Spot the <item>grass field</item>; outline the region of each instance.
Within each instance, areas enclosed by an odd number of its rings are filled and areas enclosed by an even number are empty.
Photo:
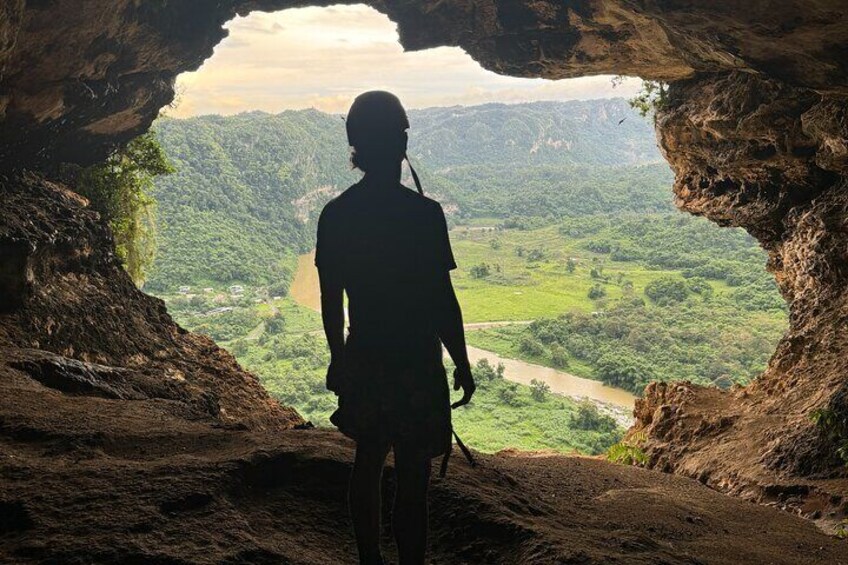
[[[562,236],[555,225],[527,231],[486,229],[459,227],[451,231],[452,244],[458,267],[452,275],[466,322],[526,320],[552,316],[571,310],[589,312],[598,309],[597,303],[588,297],[589,290],[597,283],[605,288],[607,301],[623,297],[625,281],[631,281],[634,295],[641,295],[646,285],[657,278],[668,275],[679,275],[678,271],[648,269],[635,262],[611,262],[603,255],[593,253],[582,248],[581,240]],[[471,273],[473,266],[488,264],[492,274],[484,278],[475,278]],[[722,281],[709,281],[716,295],[726,290],[727,286]],[[591,277],[592,268],[602,271],[605,281]],[[533,261],[528,255],[538,251],[542,257]],[[568,268],[569,258],[575,263],[573,273]]]

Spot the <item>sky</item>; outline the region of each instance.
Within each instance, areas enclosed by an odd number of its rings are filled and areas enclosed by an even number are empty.
[[[197,71],[180,75],[177,80],[177,102],[166,114],[176,117],[215,113],[227,115],[256,109],[274,113],[289,109],[314,108],[331,113],[345,113],[356,95],[366,90],[379,89],[394,91],[408,108],[477,104],[489,102],[513,103],[540,100],[565,100],[632,96],[639,89],[639,79],[628,79],[613,89],[610,76],[585,77],[555,81],[506,77],[484,70],[460,48],[443,47],[416,52],[404,52],[399,43],[395,24],[374,9],[361,5],[295,9],[271,13],[255,12],[227,23],[229,34],[216,48],[213,56]]]

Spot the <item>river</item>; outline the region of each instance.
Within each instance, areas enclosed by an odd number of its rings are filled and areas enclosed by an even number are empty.
[[[533,379],[544,381],[550,386],[551,392],[579,399],[585,398],[596,402],[603,411],[611,415],[622,425],[629,426],[632,422],[632,411],[636,397],[628,391],[605,385],[598,381],[583,378],[555,369],[501,356],[493,352],[469,346],[467,350],[472,364],[485,357],[493,366],[501,363],[504,367],[504,377],[512,381],[529,385]],[[291,296],[298,304],[320,312],[320,291],[317,270],[314,265],[314,251],[299,257],[295,276],[290,291]],[[467,329],[480,329],[510,323],[501,321],[465,324]],[[525,324],[529,322],[522,320],[512,323]]]

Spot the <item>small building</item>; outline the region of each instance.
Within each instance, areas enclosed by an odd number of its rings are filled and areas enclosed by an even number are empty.
[[[205,313],[207,314],[204,315],[212,315],[219,314],[231,311],[234,309],[231,307],[219,307],[211,310]]]
[[[243,286],[241,285],[233,285],[228,288],[231,295],[236,295],[243,294],[244,290]]]
[[[192,287],[188,286],[180,286],[178,290],[179,294],[181,294],[185,295],[189,293]]]

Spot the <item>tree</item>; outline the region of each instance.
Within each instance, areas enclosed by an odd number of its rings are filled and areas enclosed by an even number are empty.
[[[142,286],[146,276],[146,271],[155,256],[156,244],[155,221],[155,200],[150,194],[155,176],[171,174],[175,170],[168,161],[162,148],[151,131],[132,140],[125,146],[116,150],[102,163],[91,166],[83,170],[78,178],[77,191],[89,200],[92,208],[99,212],[109,223],[114,237],[116,253],[129,275],[137,285]]]
[[[574,273],[575,271],[576,265],[576,261],[572,258],[570,256],[567,260],[566,265],[566,271],[569,273]]]
[[[550,347],[551,355],[551,363],[555,368],[564,369],[569,366],[569,359],[568,354],[565,348],[559,344],[555,344]]]
[[[248,352],[248,346],[245,341],[240,339],[232,343],[232,344],[229,348],[230,353],[237,358],[244,355]]]
[[[544,348],[537,340],[530,336],[523,336],[519,343],[519,349],[523,352],[531,356],[541,356],[544,352]]]
[[[531,396],[535,401],[541,402],[545,400],[547,396],[550,391],[550,386],[546,382],[536,379],[532,379],[530,384],[531,388]]]
[[[668,84],[661,81],[643,80],[641,89],[634,97],[628,100],[628,104],[634,109],[637,110],[642,117],[655,114],[657,110],[663,107],[667,100],[668,96]],[[615,86],[623,81],[624,76],[618,76],[613,79],[613,86]]]
[[[488,359],[484,358],[479,360],[473,370],[475,378],[477,381],[482,383],[497,380],[503,380],[504,368],[503,363],[498,363],[497,367],[492,366]]]
[[[689,289],[685,280],[676,277],[664,276],[651,281],[645,288],[645,295],[655,303],[661,306],[666,306],[674,303],[681,302],[687,298]]]
[[[609,385],[618,387],[633,391],[639,391],[650,382],[651,376],[646,367],[637,359],[631,358],[624,354],[607,353],[600,357],[596,365],[596,374],[601,381]]]
[[[269,334],[274,335],[278,335],[284,333],[285,327],[285,317],[280,313],[278,312],[272,316],[265,321],[265,331]]]

